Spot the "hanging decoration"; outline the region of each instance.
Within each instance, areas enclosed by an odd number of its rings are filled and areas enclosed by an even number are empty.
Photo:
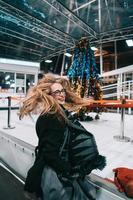
[[[96,65],[96,61],[95,59],[93,50],[91,49],[89,45],[89,41],[85,38],[81,38],[81,39],[77,45],[76,43],[76,46],[74,50],[73,60],[71,65],[68,71],[68,76],[72,87],[75,92],[82,97],[92,97],[96,100],[102,99],[102,94],[100,80],[98,74],[98,70]]]
[[[90,47],[89,42],[87,38],[81,38],[81,39],[76,45],[74,50],[73,59],[72,63],[68,71],[68,75],[70,82],[72,88],[74,92],[76,92],[79,96],[83,98],[84,97],[91,98],[95,100],[99,100],[102,99],[102,93],[100,80],[96,63],[93,50]],[[86,111],[86,108],[82,108],[79,112],[79,115],[83,116]],[[99,109],[96,109],[96,112],[99,112]]]

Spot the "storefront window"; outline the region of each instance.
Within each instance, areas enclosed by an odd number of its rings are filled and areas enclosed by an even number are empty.
[[[5,72],[0,71],[0,91],[2,92],[19,93],[23,93],[25,94],[29,88],[33,86],[35,83],[35,75],[31,74],[28,74],[16,73],[16,76],[15,73]]]
[[[0,89],[4,90],[8,90],[10,92],[14,92],[15,86],[15,82],[14,73],[6,72],[1,72],[0,70]]]
[[[24,93],[25,92],[24,87],[25,89],[25,83],[24,74],[18,73],[16,75],[16,92],[19,93]]]
[[[31,74],[26,74],[26,91],[35,84],[35,76]]]

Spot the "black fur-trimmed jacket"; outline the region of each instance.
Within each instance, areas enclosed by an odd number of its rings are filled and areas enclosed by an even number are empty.
[[[51,167],[55,172],[63,177],[66,177],[71,178],[73,175],[78,174],[78,177],[83,177],[87,174],[88,174],[94,169],[98,169],[102,170],[104,167],[106,163],[105,157],[100,155],[99,155],[95,141],[92,134],[86,131],[80,124],[81,123],[74,124],[70,122],[67,126],[68,126],[71,134],[74,130],[74,135],[78,133],[79,135],[85,133],[90,135],[89,139],[86,139],[90,142],[88,144],[87,142],[88,148],[87,152],[86,149],[87,145],[85,148],[85,155],[88,155],[88,160],[84,159],[84,154],[81,155],[79,167],[77,164],[75,168],[71,161],[75,159],[75,163],[78,156],[74,157],[71,155],[78,155],[79,153],[79,147],[75,152],[74,148],[74,152],[69,151],[70,157],[72,156],[74,158],[69,162],[61,158],[60,154],[59,156],[60,149],[64,141],[65,132],[67,128],[66,128],[66,124],[60,121],[55,115],[51,115],[47,114],[48,115],[40,115],[36,123],[36,129],[37,135],[39,139],[37,154],[34,165],[31,167],[28,173],[25,185],[25,190],[29,191],[30,192],[34,192],[39,196],[41,196],[41,189],[40,187],[41,183],[41,179],[44,166],[47,165]],[[78,144],[79,142],[82,143],[77,139],[74,141]],[[84,145],[82,149],[84,150]],[[91,137],[93,138],[91,141]],[[79,158],[77,161],[79,162]],[[91,159],[89,159],[90,156]]]
[[[37,120],[36,125],[36,132],[39,140],[38,143],[37,153],[36,158],[34,164],[30,169],[28,172],[24,188],[27,191],[32,193],[35,192],[39,197],[41,194],[41,187],[40,189],[41,182],[41,178],[44,166],[47,165],[54,169],[54,170],[57,174],[61,174],[64,176],[70,172],[71,171],[71,167],[69,162],[62,160],[59,155],[60,148],[64,140],[64,132],[66,127],[65,123],[61,122],[57,117],[58,116],[52,115],[47,114],[45,115],[40,115]]]

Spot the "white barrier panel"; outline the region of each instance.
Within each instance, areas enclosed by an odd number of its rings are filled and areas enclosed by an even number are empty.
[[[14,137],[0,131],[0,159],[6,163],[12,170],[18,174],[23,178],[25,179],[28,170],[32,165],[34,161],[35,157],[34,151],[34,147],[33,146],[22,141]]]

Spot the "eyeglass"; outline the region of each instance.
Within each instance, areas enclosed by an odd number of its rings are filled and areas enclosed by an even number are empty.
[[[59,96],[57,95],[61,95],[61,93],[65,94],[65,89],[61,89],[63,90],[57,90],[51,93],[51,94]]]

